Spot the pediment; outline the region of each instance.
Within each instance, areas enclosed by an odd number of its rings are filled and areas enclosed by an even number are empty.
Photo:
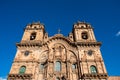
[[[66,37],[61,34],[56,34],[56,35],[49,38],[47,42],[48,43],[52,42],[57,41],[57,40],[62,41],[68,44],[73,45],[74,45],[74,42],[72,41],[67,37]]]

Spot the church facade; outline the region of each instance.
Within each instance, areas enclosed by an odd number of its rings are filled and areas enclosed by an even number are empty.
[[[44,25],[38,22],[30,24],[28,24],[25,29],[24,32],[22,39],[19,43],[16,43],[17,49],[17,51],[10,71],[8,76],[8,80],[108,80],[108,76],[103,59],[101,53],[100,49],[101,43],[96,40],[92,26],[90,24],[83,22],[78,22],[73,25],[73,28],[67,37],[63,36],[63,34],[58,33],[53,36],[49,37],[45,30]]]

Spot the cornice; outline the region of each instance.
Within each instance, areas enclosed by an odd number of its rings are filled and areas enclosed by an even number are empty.
[[[31,74],[9,74],[8,76],[8,80],[14,79],[12,80],[17,79],[22,79],[20,78],[25,79],[30,79],[31,80],[33,75]]]
[[[43,45],[40,43],[16,43],[16,46],[19,47],[34,47],[38,46],[39,47]]]
[[[25,28],[25,30],[42,30],[40,29],[44,30],[44,28]]]
[[[87,60],[89,59],[83,59],[79,62],[105,62],[103,60],[99,59]]]
[[[58,34],[52,37],[49,37],[47,41],[43,42],[45,41],[38,41],[40,40],[34,41],[21,41],[20,43],[16,43],[16,46],[19,47],[36,47],[36,46],[40,47],[50,43],[51,42],[53,42],[55,40],[62,40],[68,43],[69,45],[74,46],[86,47],[87,46],[93,46],[91,47],[101,46],[102,43],[100,42],[76,42],[72,41],[67,37],[62,36],[64,35]]]
[[[86,73],[82,75],[82,78],[87,79],[99,79],[97,78],[104,79],[102,78],[107,79],[108,78],[108,74],[106,73],[101,73],[93,74],[89,73],[91,74],[87,73],[89,74]]]
[[[76,45],[80,46],[84,46],[82,47],[87,46],[101,46],[103,44],[100,42],[76,42]]]
[[[20,60],[14,60],[14,64],[15,62],[20,63],[24,63],[22,62],[28,63],[32,62],[33,63],[39,63],[39,61],[37,60],[32,60],[34,59],[28,60],[24,60],[18,59]]]

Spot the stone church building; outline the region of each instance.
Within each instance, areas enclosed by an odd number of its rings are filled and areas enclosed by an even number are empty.
[[[17,51],[14,60],[12,64],[11,69],[8,75],[8,80],[108,80],[108,76],[100,50],[101,42],[98,42],[95,37],[92,26],[90,24],[83,22],[78,22],[73,25],[73,29],[72,30],[67,37],[63,36],[63,34],[58,33],[53,36],[49,37],[45,30],[44,25],[38,22],[30,24],[28,24],[25,29],[24,32],[22,39],[19,43],[16,43],[17,49]]]

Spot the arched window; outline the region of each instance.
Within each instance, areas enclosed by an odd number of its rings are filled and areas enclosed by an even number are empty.
[[[44,70],[45,69],[46,63],[41,63],[40,66],[40,70]]]
[[[96,74],[97,72],[97,70],[95,66],[93,65],[89,67],[91,68],[90,69],[91,73]]]
[[[81,35],[82,39],[88,39],[88,33],[87,32],[83,32]]]
[[[55,67],[55,71],[60,71],[61,69],[61,62],[57,61],[56,60]]]
[[[36,37],[36,33],[34,32],[35,33],[31,33],[30,38],[30,40],[34,40]]]
[[[59,76],[58,78],[57,76],[56,80],[60,80]]]
[[[66,80],[65,76],[64,76],[60,79],[65,80]]]
[[[25,66],[21,66],[19,70],[19,74],[24,74],[26,70],[26,67]]]

